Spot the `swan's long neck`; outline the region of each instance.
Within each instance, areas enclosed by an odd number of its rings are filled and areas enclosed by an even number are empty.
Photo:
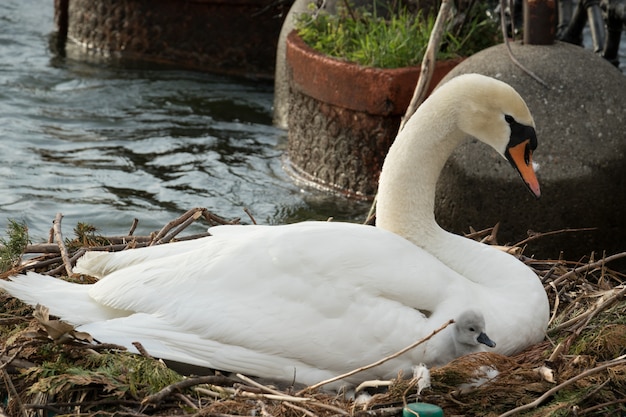
[[[377,200],[377,226],[395,233],[404,237],[421,247],[428,247],[432,243],[441,241],[442,235],[448,235],[437,224],[434,217],[434,203],[437,180],[444,165],[450,154],[460,143],[466,135],[456,127],[456,111],[451,102],[426,100],[420,109],[408,122],[391,147],[384,163],[380,178]]]
[[[426,100],[415,115],[411,118],[390,149],[384,163],[380,178],[376,214],[376,226],[397,234],[423,248],[447,266],[471,281],[490,287],[501,288],[508,286],[527,285],[523,282],[511,283],[515,276],[514,270],[523,275],[529,271],[522,263],[513,260],[511,256],[485,245],[445,231],[436,222],[434,214],[434,205],[437,180],[446,161],[452,152],[464,139],[467,135],[457,128],[457,116],[458,102],[447,99],[448,95],[440,96],[435,100]],[[488,265],[480,261],[489,258]],[[504,276],[495,281],[492,276]],[[505,276],[512,276],[511,281]]]

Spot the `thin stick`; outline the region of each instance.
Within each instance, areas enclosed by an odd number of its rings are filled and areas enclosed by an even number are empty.
[[[53,222],[53,227],[55,239],[60,251],[61,256],[68,277],[73,277],[72,266],[68,253],[67,249],[64,243],[61,228],[61,221],[63,216],[62,213],[57,213],[55,218]]]
[[[192,223],[194,222],[202,216],[202,209],[198,209],[192,216],[188,218],[179,226],[173,231],[169,233],[158,242],[160,243],[168,243],[176,236],[185,229]]]
[[[135,341],[136,342],[132,342],[132,344],[137,350],[140,354],[142,356],[148,358],[152,358],[154,357],[150,355],[143,345],[139,342]]]
[[[593,411],[600,409],[605,408],[609,406],[619,404],[626,403],[626,398],[622,398],[624,399],[620,399],[612,401],[607,402],[590,407],[583,410],[580,410],[579,415],[585,415],[590,413]]]
[[[205,384],[233,384],[235,381],[229,378],[222,376],[201,376],[203,377],[189,378],[184,380],[167,386],[156,393],[146,397],[142,400],[142,404],[157,404],[161,402],[166,398],[171,395],[182,390],[196,385]]]
[[[235,375],[240,379],[249,384],[261,390],[271,394],[282,395],[284,395],[284,393],[266,386],[257,382],[246,376],[242,374],[238,373]]]
[[[502,414],[498,417],[508,417],[523,411],[531,409],[539,406],[547,399],[562,389],[585,377],[598,373],[608,368],[624,364],[626,364],[625,356],[621,356],[602,365],[590,369],[575,376],[556,386],[549,390],[532,402],[518,407]]]
[[[257,223],[254,217],[251,212],[248,208],[244,207],[244,211],[249,217],[254,225],[258,224]]]
[[[307,416],[312,417],[317,417],[317,415],[308,410],[304,408],[288,402],[283,402],[282,404]]]
[[[417,85],[410,103],[400,124],[399,131],[403,129],[406,123],[425,99],[427,91],[433,74],[436,61],[436,56],[438,52],[444,30],[444,24],[447,20],[450,8],[450,2],[447,0],[442,0],[440,8],[435,23],[430,35],[428,45],[421,64],[421,69]]]
[[[588,271],[595,268],[600,267],[609,262],[626,257],[626,252],[622,252],[599,260],[571,270],[553,281],[554,284],[557,285],[563,281],[576,274]]]
[[[174,396],[175,397],[187,404],[189,407],[195,410],[197,410],[200,408],[195,404],[193,403],[190,398],[186,396],[181,393],[175,393]]]
[[[139,221],[137,218],[134,218],[128,233],[129,236],[131,236],[133,235],[135,230],[138,225]]]
[[[199,210],[201,211],[204,209],[198,208],[194,208],[189,210],[182,215],[178,218],[171,221],[164,226],[157,234],[152,241],[149,246],[152,246],[156,244],[161,243],[161,241],[168,231],[177,226],[182,224],[191,217],[195,215]]]
[[[75,253],[69,260],[69,264],[71,265],[75,265],[76,261],[87,251],[85,249],[81,249]],[[61,273],[61,271],[64,267],[66,268],[67,263],[64,262],[63,265],[62,265],[47,272],[48,275],[55,275]],[[26,269],[36,269],[36,265],[34,265],[29,268]]]
[[[547,236],[558,234],[576,232],[589,231],[593,231],[598,229],[596,228],[566,228],[564,229],[556,230],[548,232],[540,233],[536,233],[529,237],[514,244],[514,246],[521,246],[531,241]]]
[[[213,213],[208,210],[204,210],[203,212],[203,216],[210,224],[215,225],[238,224],[240,223],[240,218],[236,218],[229,220],[226,219]]]
[[[344,415],[348,415],[347,411],[338,407],[316,401],[313,397],[299,397],[293,396],[283,393],[276,394],[262,393],[256,393],[234,389],[234,388],[219,386],[211,386],[215,389],[226,394],[248,398],[254,398],[258,399],[260,398],[285,402],[293,402],[303,404],[313,405],[317,407],[326,409],[332,411],[337,414]],[[206,391],[200,388],[195,389],[202,392]]]
[[[524,72],[530,76],[534,79],[544,87],[549,88],[548,84],[539,77],[533,72],[520,63],[514,55],[513,53],[507,37],[505,19],[505,0],[501,0],[500,9],[501,26],[502,34],[509,56],[512,62]]]
[[[401,355],[427,341],[450,325],[456,322],[452,319],[451,319],[439,328],[435,330],[429,335],[408,346],[393,354],[379,360],[373,363],[332,378],[325,380],[299,391],[296,395],[300,395],[307,391],[313,390],[325,385],[348,377],[369,369],[373,368]]]
[[[428,45],[421,64],[421,69],[417,85],[416,86],[410,103],[400,123],[399,131],[401,131],[410,118],[425,99],[427,90],[433,75],[436,58],[439,48],[443,31],[443,26],[449,14],[450,4],[448,0],[443,0],[440,7],[436,20],[430,35]],[[376,211],[377,193],[374,198],[366,219],[364,223],[368,224],[373,221]]]

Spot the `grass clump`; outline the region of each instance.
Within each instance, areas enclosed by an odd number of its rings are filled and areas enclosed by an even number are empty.
[[[46,361],[40,366],[25,371],[25,376],[32,384],[28,390],[30,394],[40,393],[57,397],[58,401],[72,402],[76,393],[80,392],[84,399],[92,396],[94,400],[102,393],[106,396],[120,399],[125,398],[141,398],[157,392],[165,387],[182,380],[182,376],[169,368],[163,363],[155,359],[133,354],[116,352],[104,352],[102,353],[85,355],[80,361],[75,358],[65,358],[63,354],[59,355],[56,361]]]
[[[71,240],[66,238],[66,244],[68,248],[75,249],[82,247],[102,246],[112,244],[109,240],[101,235],[98,228],[91,224],[83,222],[77,222],[77,224],[73,230],[74,231],[75,239]]]
[[[425,15],[422,11],[412,12],[404,6],[400,5],[389,11],[389,17],[385,18],[372,11],[363,8],[355,9],[344,2],[344,7],[340,7],[336,14],[317,13],[299,15],[296,21],[296,28],[300,36],[307,45],[320,52],[333,57],[366,66],[385,68],[395,68],[419,65],[423,58],[436,17],[431,13]],[[471,1],[464,11],[457,10],[456,18],[448,24],[437,59],[449,59],[469,55],[500,42],[501,37],[497,23],[488,17],[486,3]]]
[[[16,266],[21,260],[23,254],[29,242],[28,228],[24,222],[20,222],[10,219],[6,231],[8,239],[2,238],[0,236],[0,272],[5,272]]]

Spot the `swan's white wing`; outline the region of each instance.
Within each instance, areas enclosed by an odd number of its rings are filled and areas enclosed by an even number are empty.
[[[101,278],[113,272],[126,267],[140,263],[183,253],[196,249],[204,239],[209,239],[209,237],[193,240],[177,242],[118,252],[93,251],[87,252],[78,260],[73,272],[79,274],[86,274],[94,277]]]
[[[293,358],[286,358],[279,355],[264,353],[254,350],[202,338],[195,334],[187,333],[179,330],[165,319],[140,313],[128,317],[82,326],[78,330],[87,332],[109,342],[129,347],[130,352],[138,353],[132,343],[139,341],[149,354],[158,358],[220,370],[238,372],[250,375],[261,375],[268,378],[290,381],[296,376],[298,381],[307,384],[312,384],[336,375],[335,372],[319,369],[313,365]],[[332,351],[326,353],[332,356]]]
[[[295,366],[299,381],[304,374],[310,374],[312,379],[351,370],[391,354],[423,337],[455,315],[458,308],[465,308],[464,279],[451,271],[430,255],[399,236],[373,227],[341,223],[312,222],[286,226],[252,227],[244,233],[245,227],[218,227],[215,236],[195,241],[195,245],[177,246],[171,253],[137,248],[138,254],[114,253],[100,258],[114,271],[92,286],[62,283],[78,293],[102,311],[130,312],[128,317],[103,321],[112,317],[101,314],[85,313],[60,292],[53,313],[74,324],[88,323],[80,327],[101,341],[122,343],[127,346],[133,341],[139,341],[155,356],[217,368],[267,376],[291,377]],[[439,349],[433,344],[416,359],[409,355],[385,364],[372,375],[388,377],[426,358],[435,358]],[[441,310],[443,305],[451,306],[444,321],[426,319],[420,311]],[[51,302],[45,291],[39,291],[38,283],[28,289],[33,295],[29,300],[46,305]]]
[[[463,285],[464,279],[451,271],[432,256],[404,239],[385,231],[371,227],[345,223],[307,222],[285,226],[256,226],[248,233],[240,233],[249,226],[222,226],[212,229],[220,232],[214,236],[196,240],[194,248],[188,247],[181,253],[170,254],[123,266],[93,286],[91,295],[103,303],[117,308],[134,309],[135,304],[152,311],[158,310],[163,298],[178,299],[202,298],[200,294],[209,296],[233,291],[240,297],[261,300],[260,293],[255,293],[242,286],[256,285],[264,291],[287,300],[310,299],[306,286],[312,286],[325,293],[341,290],[346,297],[354,290],[362,290],[376,297],[380,296],[414,308],[433,309],[449,294],[449,286]],[[127,255],[123,252],[107,254],[107,263],[117,262]],[[140,253],[154,248],[132,250],[135,259],[142,258]],[[325,300],[320,299],[320,309],[324,309]],[[193,298],[189,286],[194,289]]]
[[[210,237],[158,245],[132,250],[127,250],[119,252],[92,251],[85,254],[78,260],[73,272],[79,274],[86,274],[94,277],[101,278],[117,270],[140,263],[152,260],[180,254],[194,250],[203,245],[206,240],[212,238]],[[211,228],[208,230],[213,235],[227,236],[232,238],[241,234],[246,235],[266,226],[259,226],[225,225]]]
[[[270,355],[278,354],[296,359],[305,357],[313,363],[324,363],[334,369],[354,366],[348,358],[380,357],[393,352],[413,342],[432,330],[420,311],[436,307],[459,285],[458,278],[428,254],[396,235],[368,226],[319,222],[293,225],[260,227],[250,233],[216,234],[194,250],[129,266],[114,272],[91,287],[90,294],[97,301],[112,308],[135,311],[163,317],[176,328],[204,339],[239,346]],[[334,355],[328,353],[329,346],[337,346],[344,354]]]

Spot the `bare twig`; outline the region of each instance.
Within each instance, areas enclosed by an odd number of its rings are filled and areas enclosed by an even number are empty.
[[[280,395],[284,395],[284,393],[266,386],[260,383],[255,381],[248,377],[242,374],[238,373],[235,375],[240,379],[249,384],[265,392],[272,394]]]
[[[444,30],[444,25],[448,17],[450,6],[450,0],[442,0],[440,8],[434,26],[431,32],[427,48],[422,61],[420,74],[417,85],[410,103],[401,122],[399,130],[401,131],[410,118],[425,99],[427,91],[433,74],[436,61],[436,56],[438,52]]]
[[[332,405],[317,401],[312,397],[294,396],[278,391],[278,394],[264,393],[256,393],[220,386],[213,386],[213,388],[218,390],[223,393],[246,398],[266,399],[285,402],[289,402],[310,405],[329,410],[340,415],[348,415],[349,413],[343,409]],[[199,387],[197,390],[204,393],[206,390]]]
[[[505,16],[505,0],[501,0],[500,9],[500,14],[502,34],[504,41],[506,47],[510,58],[513,63],[523,71],[539,83],[545,88],[549,88],[548,84],[539,77],[533,72],[520,63],[514,55],[511,48],[506,31]]]
[[[514,246],[522,246],[527,243],[534,240],[548,236],[559,234],[578,232],[589,231],[593,231],[598,229],[596,228],[566,228],[563,229],[546,232],[537,233],[533,233],[528,237],[514,244]]]
[[[197,209],[197,211],[193,213],[194,214],[183,222],[173,231],[169,233],[161,239],[159,243],[167,243],[171,241],[171,240],[185,229],[192,223],[199,219],[202,215],[202,209]]]
[[[404,348],[397,352],[373,363],[332,378],[325,380],[299,391],[296,395],[300,395],[308,391],[316,389],[324,385],[349,377],[358,373],[375,367],[380,365],[409,351],[431,339],[434,336],[455,322],[452,318],[439,328],[435,330],[429,335]]]
[[[175,393],[174,396],[175,397],[180,400],[184,402],[186,404],[191,408],[196,410],[200,408],[195,404],[192,401],[188,396],[184,395],[181,393]]]
[[[164,399],[173,394],[196,385],[208,384],[232,385],[237,381],[223,376],[201,376],[203,377],[189,378],[184,380],[167,386],[156,393],[146,397],[142,400],[142,404],[157,404],[163,401]]]
[[[257,223],[254,217],[251,212],[248,208],[244,207],[244,211],[248,216],[252,222],[252,223],[256,225]]]
[[[85,249],[79,249],[69,260],[69,264],[73,266],[76,262],[86,251]],[[56,275],[60,273],[64,269],[62,268],[66,268],[67,262],[62,262],[64,263],[60,266],[49,271],[48,272],[49,275]],[[33,265],[30,269],[33,269],[37,266]],[[28,269],[30,268],[25,268]],[[67,275],[70,276],[72,275]]]
[[[132,344],[137,350],[140,354],[142,356],[148,358],[153,358],[148,352],[145,348],[140,342],[136,341],[134,342],[132,342]]]
[[[309,417],[317,417],[317,414],[314,413],[304,408],[288,402],[283,402],[282,404],[289,408],[290,408]]]
[[[155,245],[156,244],[163,243],[163,240],[167,233],[173,228],[180,225],[184,225],[183,228],[200,217],[205,209],[199,208],[194,208],[189,210],[178,218],[171,221],[164,226],[157,234],[152,241],[149,246]],[[189,221],[190,218],[194,220]]]
[[[607,408],[612,405],[621,404],[622,404],[626,403],[626,398],[621,398],[623,399],[619,399],[607,402],[590,407],[580,411],[578,415],[586,415],[592,412],[600,409]]]
[[[139,221],[137,218],[134,218],[128,233],[129,236],[131,236],[133,235],[135,230],[138,225]]]
[[[68,252],[63,239],[61,228],[62,213],[57,213],[57,214],[53,222],[53,227],[55,239],[60,251],[64,266],[68,277],[73,277],[72,266]]]
[[[22,346],[17,349],[16,350],[10,357],[0,356],[0,370],[3,370],[14,361],[21,352],[23,348],[23,346]]]
[[[206,211],[203,211],[203,217],[212,225],[220,225],[235,224],[239,224],[240,222],[240,218],[236,218],[229,220],[226,219],[213,213],[208,210],[204,210]]]
[[[600,267],[609,262],[626,257],[626,252],[621,252],[601,259],[595,262],[590,263],[582,266],[578,268],[573,269],[557,278],[552,282],[556,285],[560,284],[563,281],[568,279],[572,276]]]

